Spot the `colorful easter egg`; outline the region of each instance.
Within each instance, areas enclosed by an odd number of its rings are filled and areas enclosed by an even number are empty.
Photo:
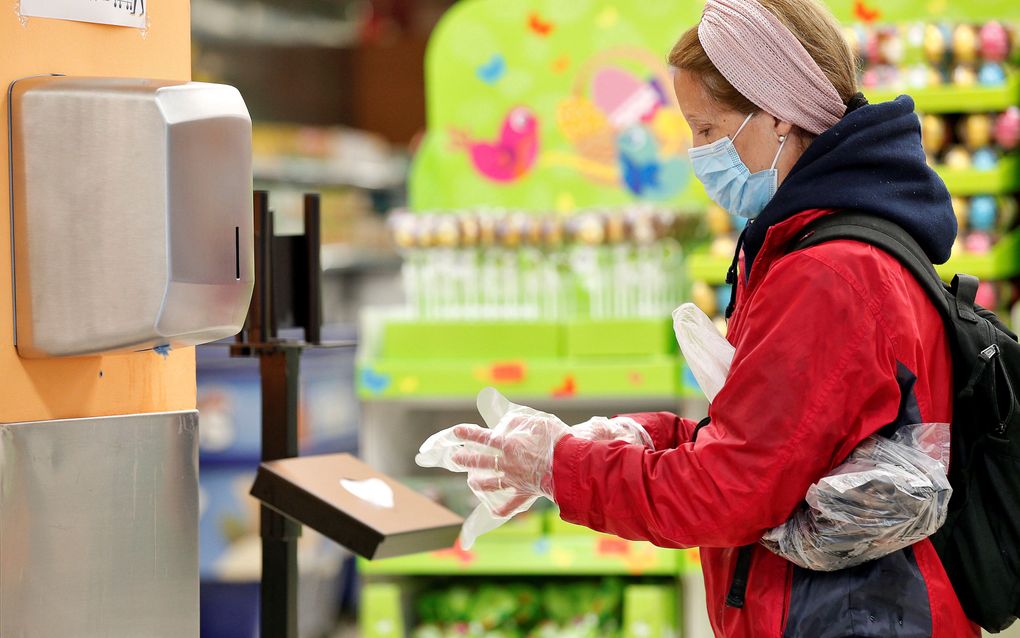
[[[898,31],[895,27],[888,27],[878,31],[878,49],[880,58],[883,63],[897,66],[903,61],[904,55],[904,43]]]
[[[710,316],[714,315],[718,309],[717,304],[717,298],[711,287],[704,282],[699,281],[693,283],[691,289],[691,301],[706,314]]]
[[[731,236],[721,236],[714,239],[710,247],[711,254],[720,257],[732,257],[736,248],[736,242]]]
[[[968,252],[979,255],[987,254],[991,250],[992,242],[990,235],[986,232],[976,231],[968,234],[964,241],[965,248]]]
[[[708,209],[706,215],[706,219],[710,232],[714,235],[718,236],[730,233],[733,228],[730,214],[720,207],[713,204]]]
[[[921,121],[923,146],[926,152],[932,155],[938,154],[943,148],[948,140],[947,133],[947,129],[944,118],[937,115],[928,114],[923,116]]]
[[[973,67],[969,65],[961,64],[953,68],[952,75],[952,82],[961,87],[967,87],[974,86],[977,82],[977,73]]]
[[[957,145],[949,149],[944,158],[944,163],[948,168],[956,170],[963,170],[971,168],[971,155],[964,147]]]
[[[1010,47],[1010,38],[1009,34],[1003,25],[996,21],[989,21],[982,26],[979,32],[979,46],[982,58],[991,62],[1003,62],[1008,58]]]
[[[997,118],[995,125],[995,138],[997,143],[1007,151],[1017,148],[1020,143],[1020,107],[1015,106],[1011,106]]]
[[[992,140],[993,128],[993,123],[990,116],[983,114],[972,114],[961,119],[957,131],[959,136],[963,141],[967,148],[972,151],[990,144]]]
[[[972,198],[970,202],[969,219],[969,226],[972,230],[979,231],[989,231],[993,230],[996,224],[997,210],[997,203],[995,198],[991,196],[977,196]]]
[[[978,36],[974,27],[968,24],[960,24],[954,29],[952,39],[953,51],[954,57],[957,63],[969,64],[976,61],[978,54]]]
[[[998,294],[994,284],[986,281],[980,283],[975,297],[975,303],[987,309],[996,309],[998,305]]]
[[[975,151],[972,158],[972,167],[977,170],[988,171],[997,169],[999,161],[998,154],[991,147],[984,147]]]
[[[1006,84],[1006,74],[1002,65],[995,62],[987,62],[981,66],[978,75],[978,82],[983,86],[1000,86]]]
[[[958,228],[962,229],[966,227],[968,223],[969,211],[969,202],[966,198],[955,196],[951,199],[952,206],[958,222]]]
[[[943,30],[936,24],[928,24],[925,28],[922,46],[926,59],[932,64],[939,64],[943,62],[946,56],[948,41]]]

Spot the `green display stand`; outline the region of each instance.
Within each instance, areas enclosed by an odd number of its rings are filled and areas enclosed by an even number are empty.
[[[600,575],[677,577],[683,568],[683,555],[678,551],[661,549],[647,543],[630,542],[611,536],[589,532],[573,535],[553,535],[532,537],[482,536],[471,550],[454,549],[370,562],[359,562],[359,570],[366,575],[465,576],[540,576],[553,574],[563,576],[595,576]]]
[[[936,114],[968,112],[1000,112],[1017,103],[1020,92],[1020,77],[1014,74],[1009,77],[1007,83],[1000,87],[984,87],[980,86],[962,87],[951,85],[919,89],[906,89],[898,91],[882,90],[865,90],[869,101],[876,103],[891,101],[901,94],[907,93],[914,99],[917,112]]]
[[[575,398],[676,397],[681,385],[681,362],[677,356],[663,355],[658,357],[586,359],[546,359],[503,361],[480,360],[415,360],[385,359],[363,360],[358,365],[358,392],[360,397],[367,400],[414,398],[473,398],[481,389],[491,386],[516,399],[549,398],[570,399]]]
[[[625,588],[624,595],[624,603],[623,638],[675,638],[679,636],[679,622],[676,587],[664,585],[632,585]]]
[[[401,589],[397,585],[381,583],[366,584],[361,591],[361,599],[359,611],[359,625],[362,638],[406,638],[401,601]]]

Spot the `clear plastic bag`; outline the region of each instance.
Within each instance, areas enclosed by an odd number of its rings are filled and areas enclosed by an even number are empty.
[[[945,520],[952,491],[947,476],[950,446],[950,426],[946,424],[920,424],[900,427],[890,439],[874,434],[859,445],[846,461],[809,488],[805,503],[786,523],[767,532],[761,539],[762,544],[778,555],[804,568],[817,571],[832,571],[850,567],[879,558],[923,540],[939,529]]]
[[[673,313],[674,330],[677,341],[686,362],[707,399],[712,402],[725,383],[735,351],[733,346],[723,337],[710,318],[693,303],[686,303],[675,309]]]
[[[804,568],[819,571],[834,571],[876,559],[913,544],[933,534],[944,523],[952,490],[947,477],[950,446],[950,429],[948,424],[920,424],[901,427],[890,439],[876,434],[868,438],[854,450],[846,461],[809,488],[804,504],[786,523],[767,532],[760,541],[773,552]],[[696,305],[688,303],[677,308],[673,314],[675,333],[684,358],[709,401],[713,401],[725,382],[732,362],[734,350],[707,316]]]

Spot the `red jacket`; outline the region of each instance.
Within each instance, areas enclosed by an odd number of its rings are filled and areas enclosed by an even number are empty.
[[[736,350],[728,380],[710,408],[711,423],[690,442],[694,423],[667,413],[629,415],[647,427],[657,451],[616,442],[595,442],[565,436],[556,446],[554,461],[555,496],[564,520],[634,540],[647,540],[663,547],[700,547],[711,622],[717,636],[728,638],[789,638],[898,637],[969,638],[980,634],[966,618],[935,551],[928,541],[854,568],[827,573],[804,570],[757,545],[753,546],[744,607],[726,605],[740,547],[755,543],[765,531],[784,522],[803,501],[809,486],[841,462],[863,439],[890,424],[950,422],[952,377],[949,347],[939,315],[911,274],[887,253],[855,241],[836,241],[786,255],[786,247],[805,225],[828,211],[805,211],[770,228],[747,283],[739,276],[736,311],[729,324],[728,338]]]

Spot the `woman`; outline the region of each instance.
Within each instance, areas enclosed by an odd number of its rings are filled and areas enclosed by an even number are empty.
[[[497,491],[513,487],[520,499],[542,493],[558,503],[564,520],[631,539],[649,540],[663,547],[700,547],[712,625],[717,636],[830,638],[855,636],[960,638],[979,635],[965,616],[932,545],[927,541],[855,568],[827,573],[802,570],[756,544],[764,532],[786,521],[803,500],[809,486],[842,461],[863,439],[890,425],[951,421],[951,361],[942,321],[918,283],[894,258],[869,245],[841,240],[788,254],[788,248],[812,221],[841,209],[862,211],[894,221],[910,232],[936,264],[947,261],[958,229],[946,187],[926,164],[913,103],[908,97],[870,106],[856,90],[854,59],[833,17],[814,0],[708,0],[701,23],[681,37],[670,56],[679,104],[693,131],[692,167],[712,198],[731,212],[750,218],[729,275],[736,284],[727,337],[736,350],[728,380],[710,407],[710,422],[695,433],[695,423],[666,413],[628,415],[650,434],[653,446],[580,438],[553,419],[522,419],[501,436],[471,428],[457,428],[458,436],[490,445],[486,452],[462,452],[458,462],[499,472],[496,479],[472,478],[475,488]]]

